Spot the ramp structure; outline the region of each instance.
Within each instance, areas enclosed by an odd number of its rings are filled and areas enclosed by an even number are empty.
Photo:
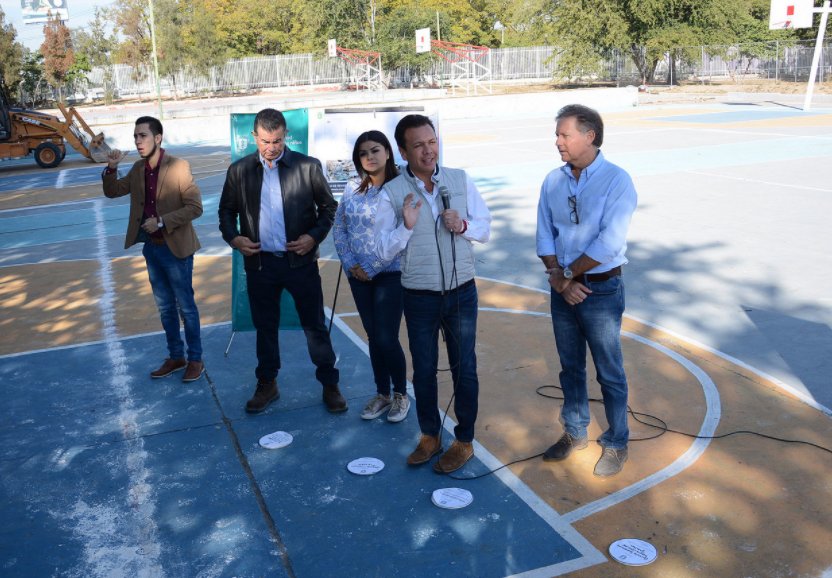
[[[451,75],[448,80],[455,96],[457,87],[464,90],[468,96],[472,87],[476,96],[481,89],[492,95],[492,70],[490,64],[490,58],[483,58],[490,52],[488,47],[437,40],[432,40],[430,36],[430,28],[416,30],[416,51],[419,53],[431,51],[451,64]]]
[[[380,53],[338,47],[335,39],[330,39],[328,46],[328,53],[330,57],[339,57],[351,65],[356,69],[355,81],[357,91],[362,85],[368,90],[380,90],[384,88],[380,57]]]

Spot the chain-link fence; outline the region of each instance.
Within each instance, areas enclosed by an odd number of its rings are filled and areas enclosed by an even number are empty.
[[[163,96],[182,96],[300,86],[327,85],[355,85],[361,72],[340,59],[317,54],[263,56],[229,60],[225,65],[213,68],[206,74],[200,74],[188,68],[183,68],[173,75],[160,78],[160,84]],[[698,81],[732,79],[738,82],[750,77],[802,81],[808,78],[815,44],[808,41],[776,41],[772,42],[716,46],[677,47],[657,62],[653,83],[686,80]],[[560,50],[556,45],[539,47],[492,49],[480,61],[491,70],[491,81],[557,78]],[[87,94],[99,98],[108,87],[120,98],[155,95],[156,87],[152,66],[145,66],[135,69],[126,65],[114,65],[107,75],[103,68],[96,68],[88,76]],[[428,68],[402,67],[383,74],[389,88],[437,86],[447,82],[455,72],[450,63],[436,57]],[[639,84],[644,81],[629,52],[613,50],[601,63],[600,72],[582,80],[613,82],[620,84]],[[832,76],[832,42],[822,50],[819,73],[820,80]],[[109,75],[109,87],[104,86]]]
[[[673,50],[676,75],[679,80],[693,80],[732,79],[738,82],[749,77],[791,81],[799,82],[808,80],[814,53],[815,41],[773,41],[730,45],[712,46],[678,47]],[[818,78],[821,82],[832,76],[832,42],[826,42],[822,48],[819,63]]]

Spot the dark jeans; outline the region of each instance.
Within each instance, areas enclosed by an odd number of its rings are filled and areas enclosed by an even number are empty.
[[[403,306],[402,299],[401,272],[381,272],[366,283],[353,277],[348,278],[355,303],[368,338],[371,364],[378,393],[387,396],[391,394],[391,380],[394,392],[406,394],[406,360],[399,338]]]
[[[627,445],[629,434],[627,416],[628,387],[623,365],[620,332],[625,303],[623,277],[617,276],[605,281],[588,283],[589,289],[593,291],[583,302],[575,306],[569,305],[560,294],[551,290],[551,309],[554,333],[562,370],[559,377],[564,397],[564,402],[561,413],[566,432],[575,437],[585,437],[590,420],[587,389],[586,354],[588,344],[595,367],[598,381],[601,387],[608,427],[601,437],[601,441],[607,448],[620,449]]]
[[[192,283],[193,265],[193,256],[181,259],[173,255],[167,245],[156,245],[146,241],[141,252],[145,258],[153,295],[160,313],[162,324],[166,334],[170,359],[180,359],[185,357],[184,344],[180,334],[180,314],[183,321],[187,346],[187,361],[201,361],[202,352],[199,314],[195,301]]]
[[[404,309],[413,367],[413,382],[418,420],[422,434],[438,437],[442,425],[438,406],[438,388],[437,381],[438,359],[438,337],[440,325],[445,329],[447,352],[453,379],[456,384],[454,408],[458,424],[454,431],[457,441],[470,442],[474,440],[474,428],[478,410],[478,380],[476,363],[475,346],[478,300],[476,285],[472,283],[467,287],[441,295],[414,293],[404,289]]]
[[[275,379],[281,366],[278,340],[281,296],[284,288],[292,295],[302,328],[306,336],[310,358],[317,368],[316,379],[324,385],[333,385],[339,383],[339,371],[334,367],[336,360],[326,325],[320,274],[316,261],[296,268],[290,267],[288,258],[278,257],[271,253],[261,252],[261,269],[246,269],[247,286],[253,323],[257,331],[257,350],[258,366],[255,373],[259,381]]]

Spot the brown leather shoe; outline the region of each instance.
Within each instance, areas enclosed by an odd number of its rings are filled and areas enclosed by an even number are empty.
[[[182,379],[183,382],[192,382],[198,380],[202,375],[204,371],[204,363],[201,361],[189,361],[186,369]]]
[[[452,445],[444,455],[440,457],[432,468],[438,473],[450,473],[459,469],[475,455],[472,442],[460,442],[455,440]]]
[[[406,462],[410,465],[420,465],[426,463],[434,456],[442,453],[441,437],[437,436],[430,436],[423,433],[415,451],[409,455]]]
[[[340,413],[348,410],[347,402],[341,393],[338,384],[333,385],[323,386],[323,399],[330,413]]]
[[[247,403],[245,408],[248,413],[256,413],[261,412],[266,409],[269,404],[280,397],[280,393],[276,384],[276,379],[268,381],[258,381],[257,388],[253,397]]]
[[[188,364],[185,358],[175,359],[166,358],[161,367],[154,371],[150,374],[152,378],[162,378],[170,375],[175,372],[185,369]]]

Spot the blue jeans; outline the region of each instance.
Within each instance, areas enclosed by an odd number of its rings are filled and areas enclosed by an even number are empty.
[[[353,277],[348,278],[355,303],[368,338],[371,364],[378,393],[387,396],[391,394],[391,382],[396,393],[406,394],[406,360],[399,338],[399,334],[403,309],[402,298],[401,271],[380,273],[367,282],[360,281]]]
[[[185,357],[184,344],[180,334],[180,314],[184,325],[188,361],[202,361],[202,352],[199,314],[195,301],[192,283],[193,265],[193,256],[181,259],[173,255],[167,245],[157,245],[146,241],[141,252],[145,258],[149,277],[155,301],[159,310],[163,327],[165,331],[170,359],[180,359]]]
[[[470,443],[474,438],[474,428],[478,410],[478,382],[475,347],[478,300],[476,285],[472,282],[469,286],[449,292],[444,296],[404,290],[404,309],[413,368],[413,382],[416,404],[417,415],[421,431],[424,435],[438,436],[442,425],[438,405],[438,338],[440,326],[445,330],[446,346],[453,379],[456,384],[454,408],[458,424],[454,431],[457,441]]]
[[[591,352],[603,398],[606,416],[609,427],[600,438],[606,448],[620,449],[626,446],[629,438],[627,414],[628,387],[623,365],[620,332],[625,303],[624,280],[620,275],[605,281],[588,283],[589,289],[593,291],[583,302],[575,306],[569,305],[560,294],[551,290],[551,310],[554,333],[562,370],[559,376],[564,398],[561,416],[566,432],[575,437],[585,437],[590,420],[587,388],[586,351],[588,345]]]

